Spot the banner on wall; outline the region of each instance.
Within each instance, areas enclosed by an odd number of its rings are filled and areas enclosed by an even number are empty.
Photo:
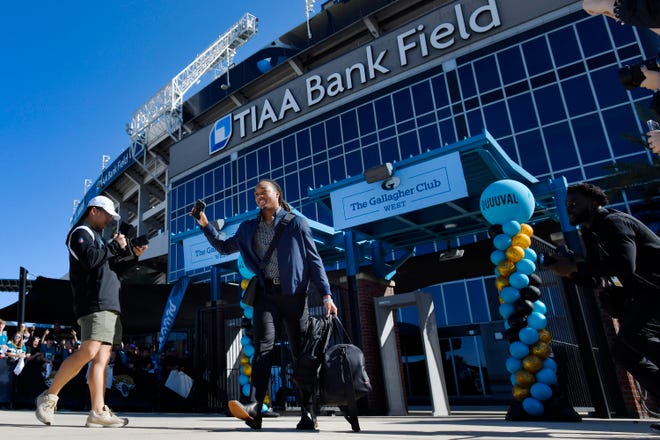
[[[184,269],[186,273],[196,269],[200,269],[225,262],[236,260],[239,254],[238,252],[230,255],[223,255],[216,251],[209,243],[204,234],[200,230],[199,234],[189,237],[183,240]],[[226,226],[220,232],[221,236],[226,237],[230,237],[234,235],[239,227],[239,223]]]
[[[331,199],[334,225],[335,229],[343,229],[437,205],[468,196],[467,188],[459,152],[450,154],[432,159],[426,162],[395,170],[392,176],[386,180],[372,183],[362,182],[339,189],[331,193]]]

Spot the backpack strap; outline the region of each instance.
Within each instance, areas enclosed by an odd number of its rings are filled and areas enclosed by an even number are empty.
[[[92,242],[96,240],[95,236],[93,232],[89,227],[85,225],[81,225],[73,229],[70,234],[69,237],[67,245],[69,251],[73,257],[77,260],[80,258],[76,255],[71,246],[71,240],[73,235],[76,230],[82,229],[88,232],[92,239]]]
[[[260,273],[264,270],[270,258],[276,247],[280,237],[281,233],[286,226],[292,221],[295,216],[296,215],[288,211],[287,213],[277,226],[272,240],[266,252],[260,262],[259,265]]]

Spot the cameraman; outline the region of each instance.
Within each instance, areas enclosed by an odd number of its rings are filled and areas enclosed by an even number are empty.
[[[585,246],[586,254],[584,262],[577,262],[570,256],[558,253],[551,256],[558,261],[547,265],[548,269],[585,287],[600,288],[606,285],[623,285],[619,288],[602,289],[603,293],[618,292],[619,302],[613,297],[605,300],[604,306],[612,317],[618,318],[619,328],[612,347],[613,356],[657,401],[660,397],[660,275],[658,264],[660,260],[660,238],[639,220],[625,213],[603,207],[609,203],[607,197],[599,187],[585,182],[569,186],[567,193],[566,209],[571,225],[580,227],[580,232]]]
[[[601,14],[611,18],[622,24],[649,28],[653,31],[660,34],[660,3],[655,0],[583,0],[583,8],[589,15],[596,15]]]

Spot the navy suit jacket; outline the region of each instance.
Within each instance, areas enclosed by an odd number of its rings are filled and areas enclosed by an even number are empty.
[[[306,293],[310,282],[314,282],[321,296],[331,294],[330,287],[323,263],[315,245],[309,225],[304,217],[296,215],[282,231],[277,246],[277,255],[279,270],[279,276],[283,294],[293,294]],[[241,222],[235,235],[225,240],[220,239],[220,233],[209,224],[202,229],[210,244],[221,254],[230,254],[236,252],[240,252],[247,268],[259,276],[262,286],[265,285],[264,276],[259,269],[260,260],[253,248],[253,240],[260,217]],[[275,225],[279,224],[287,212],[283,209],[278,209],[275,215]]]

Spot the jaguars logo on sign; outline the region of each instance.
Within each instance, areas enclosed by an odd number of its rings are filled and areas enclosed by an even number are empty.
[[[209,135],[209,156],[225,148],[231,137],[232,133],[232,114],[230,113],[214,123]]]

